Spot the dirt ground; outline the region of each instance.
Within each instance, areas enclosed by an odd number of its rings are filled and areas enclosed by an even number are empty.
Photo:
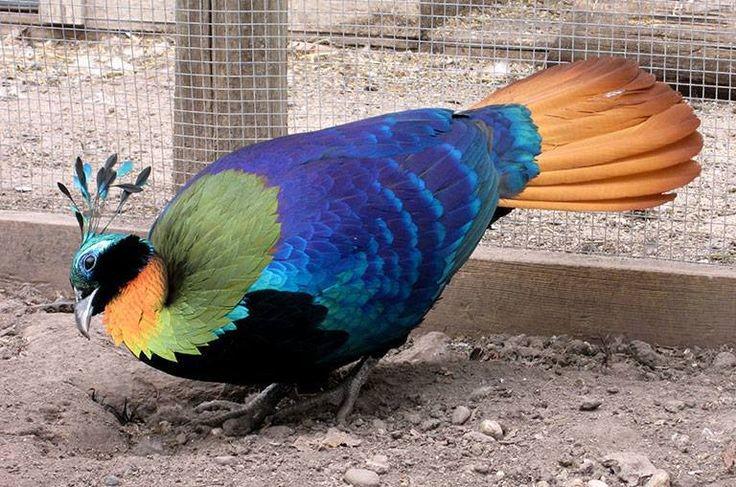
[[[62,486],[334,486],[353,485],[411,486],[466,485],[523,486],[736,486],[736,417],[735,357],[727,350],[656,348],[610,336],[590,343],[563,337],[492,336],[474,340],[421,333],[401,352],[387,357],[371,376],[345,431],[336,430],[331,411],[320,410],[245,436],[228,436],[222,429],[199,426],[193,408],[201,401],[218,398],[241,399],[250,391],[171,378],[136,361],[126,352],[113,346],[97,322],[90,342],[76,332],[71,314],[45,312],[31,286],[5,282],[0,292],[0,486]]]

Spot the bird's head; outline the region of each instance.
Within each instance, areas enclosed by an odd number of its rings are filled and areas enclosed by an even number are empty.
[[[134,183],[114,183],[132,171],[132,162],[126,160],[116,169],[117,155],[111,155],[97,172],[95,192],[91,192],[88,185],[92,175],[91,166],[82,162],[81,158],[77,158],[75,166],[74,186],[80,191],[83,203],[79,206],[68,189],[63,183],[57,183],[60,190],[71,202],[71,209],[77,219],[82,237],[82,243],[73,257],[70,272],[70,281],[75,293],[75,315],[77,326],[82,334],[88,337],[90,318],[103,311],[108,303],[117,296],[125,285],[137,277],[154,255],[153,246],[146,240],[133,234],[105,233],[106,229],[118,214],[131,194],[141,192],[150,174],[150,167],[140,172]],[[101,225],[102,214],[109,192],[113,187],[121,190],[116,210],[105,224]]]
[[[91,316],[101,313],[110,301],[116,297],[125,286],[136,278],[146,266],[154,254],[153,248],[148,241],[135,235],[114,233],[89,236],[82,244],[73,257],[70,272],[70,281],[75,293],[75,316],[78,329],[87,338]]]

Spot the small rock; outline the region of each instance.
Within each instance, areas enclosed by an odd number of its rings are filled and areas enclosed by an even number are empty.
[[[640,363],[649,367],[654,368],[660,362],[660,358],[656,351],[648,343],[634,339],[629,346],[629,350],[632,356]]]
[[[595,352],[595,350],[591,344],[582,340],[574,339],[570,341],[567,347],[567,351],[573,353],[580,355],[592,356]]]
[[[502,470],[498,470],[495,475],[496,479],[500,480],[504,478],[505,476],[505,472]]]
[[[353,437],[347,433],[333,427],[329,428],[319,445],[319,449],[330,448],[334,448],[342,446],[354,447],[359,446],[362,442],[362,440]]]
[[[601,406],[602,402],[601,400],[590,398],[584,398],[579,407],[580,411],[592,411],[597,409]]]
[[[119,478],[114,475],[107,475],[104,479],[104,485],[110,487],[118,486],[121,483]]]
[[[261,435],[267,438],[274,439],[283,439],[288,437],[294,434],[294,429],[288,426],[284,425],[279,425],[275,426],[271,426],[261,431]]]
[[[471,410],[464,406],[459,406],[454,409],[451,419],[451,422],[456,425],[461,425],[465,423],[469,419],[471,415]]]
[[[543,481],[536,482],[536,484],[534,484],[534,487],[550,487],[550,485],[547,481],[541,480]]]
[[[655,474],[657,470],[646,456],[638,453],[630,452],[618,452],[606,456],[602,464],[608,468],[623,481],[631,485],[638,485],[640,479],[650,477]]]
[[[593,473],[595,469],[595,465],[594,462],[587,458],[583,460],[583,461],[580,465],[577,471],[582,474],[587,475],[589,475]]]
[[[491,420],[482,420],[480,426],[480,431],[484,434],[493,438],[499,440],[503,439],[504,435],[503,429],[499,423],[495,421]]]
[[[608,484],[600,480],[594,479],[587,481],[586,487],[608,487]]]
[[[494,388],[490,386],[484,386],[476,389],[472,391],[469,397],[470,401],[478,401],[485,398],[489,396],[494,392]]]
[[[419,414],[412,412],[407,412],[404,414],[404,418],[410,423],[414,425],[419,425],[422,421],[421,417]]]
[[[367,460],[366,463],[368,469],[373,471],[379,474],[384,474],[388,472],[389,468],[388,457],[385,455],[377,454]]]
[[[441,421],[437,419],[427,419],[420,424],[420,429],[425,432],[430,431],[436,429],[441,425]]]
[[[179,433],[175,438],[176,443],[180,445],[184,445],[187,441],[188,439],[186,434],[182,432],[183,433]]]
[[[215,464],[216,463],[220,465],[233,465],[237,463],[237,457],[230,455],[220,455],[222,456],[218,456],[214,457]]]
[[[678,400],[670,400],[665,403],[664,406],[665,411],[672,413],[676,413],[685,409],[685,402]]]
[[[383,434],[388,430],[387,424],[382,420],[380,419],[375,419],[371,422],[373,427],[378,433]]]
[[[439,332],[429,332],[416,339],[412,346],[398,353],[389,360],[393,362],[407,362],[411,363],[424,362],[435,362],[441,360],[448,352],[448,347],[451,340],[446,334]]]
[[[665,471],[660,469],[655,472],[650,478],[645,485],[645,487],[670,487],[671,483],[669,474]]]
[[[471,470],[476,473],[483,475],[486,475],[490,473],[491,469],[487,465],[481,464],[476,464],[472,465]]]
[[[223,429],[218,427],[217,427],[210,429],[210,434],[215,437],[219,437],[222,436],[223,432]]]
[[[370,470],[357,468],[351,468],[346,471],[344,478],[345,482],[356,487],[378,487],[380,484],[380,479],[377,473]]]
[[[577,479],[572,479],[564,483],[564,487],[585,487],[585,482],[581,479],[579,479],[575,478]]]
[[[717,354],[717,355],[713,361],[712,366],[717,369],[728,369],[736,367],[736,356],[733,352],[724,351]]]

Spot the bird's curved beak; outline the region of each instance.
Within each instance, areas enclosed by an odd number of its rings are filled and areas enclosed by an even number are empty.
[[[82,299],[82,294],[79,290],[75,289],[76,301],[74,308],[75,319],[77,328],[83,336],[89,339],[89,327],[93,311],[93,301],[95,296],[99,289],[99,287]]]

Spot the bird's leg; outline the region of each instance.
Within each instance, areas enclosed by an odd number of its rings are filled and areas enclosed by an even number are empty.
[[[344,425],[347,418],[353,409],[357,398],[361,389],[366,382],[370,372],[379,359],[371,357],[365,357],[353,368],[345,379],[334,388],[280,410],[272,417],[272,420],[280,420],[290,416],[303,413],[315,407],[329,403],[339,402],[340,406],[336,416],[337,424]]]
[[[257,394],[244,405],[227,401],[217,400],[204,402],[195,408],[195,412],[200,413],[214,409],[230,409],[227,412],[203,419],[202,423],[212,426],[219,426],[229,419],[242,418],[242,424],[240,430],[249,431],[255,428],[263,422],[265,418],[273,413],[277,404],[292,390],[292,387],[285,384],[275,383],[270,385]]]

